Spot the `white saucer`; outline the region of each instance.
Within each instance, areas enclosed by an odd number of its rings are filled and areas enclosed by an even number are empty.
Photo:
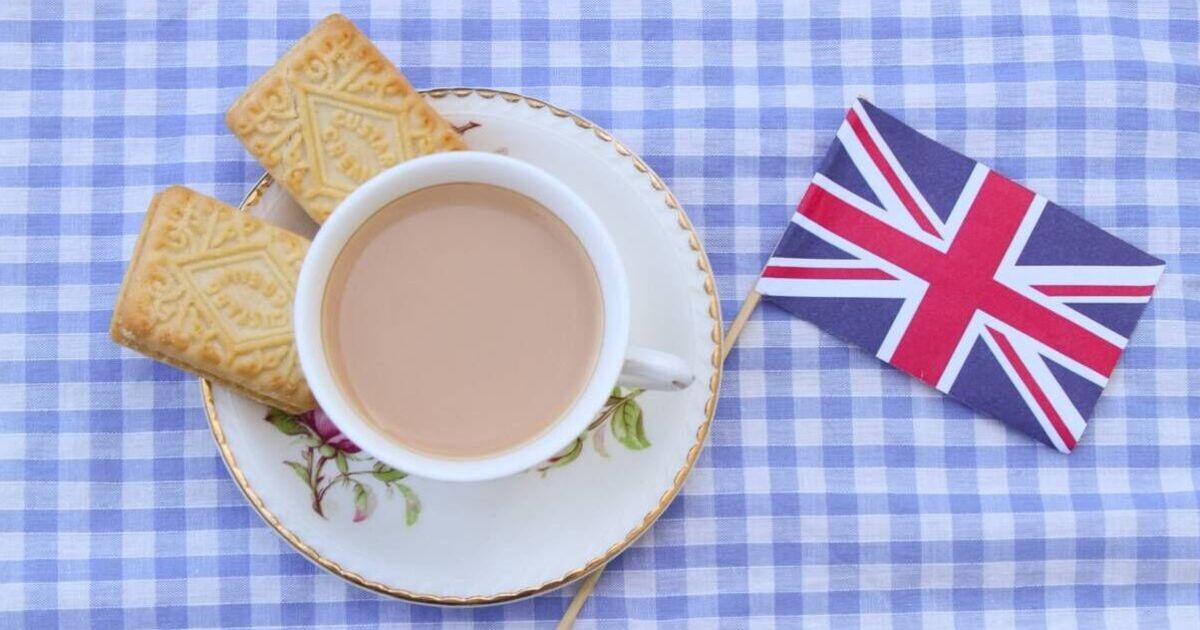
[[[368,590],[417,602],[446,605],[476,605],[508,601],[549,591],[578,578],[614,557],[649,527],[678,492],[699,453],[715,408],[720,378],[720,313],[709,264],[690,222],[663,182],[631,151],[589,121],[535,99],[493,90],[454,89],[426,91],[426,98],[457,126],[479,124],[463,133],[471,149],[502,152],[542,167],[573,187],[594,208],[613,235],[628,270],[633,309],[631,342],[676,353],[692,363],[698,380],[682,393],[646,392],[636,399],[644,415],[639,426],[635,407],[617,408],[618,426],[601,425],[553,467],[491,482],[463,484],[436,482],[379,470],[362,454],[348,458],[327,447],[321,489],[344,471],[361,473],[331,487],[320,500],[324,518],[313,510],[313,493],[303,476],[322,459],[311,432],[283,417],[276,420],[291,436],[266,420],[267,409],[220,386],[201,381],[210,426],[233,477],[261,517],[300,552],[326,570]],[[242,204],[243,209],[307,236],[317,228],[286,194],[265,176]],[[311,460],[301,456],[312,447]]]

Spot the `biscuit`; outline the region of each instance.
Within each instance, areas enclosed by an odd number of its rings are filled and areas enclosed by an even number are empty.
[[[226,124],[254,156],[317,223],[322,223],[349,192],[382,170],[413,157],[466,147],[457,131],[434,110],[391,63],[352,22],[338,13],[328,16],[283,55],[275,65],[245,91],[226,113]]]
[[[124,277],[114,309],[110,332],[114,341],[156,359],[220,383],[258,401],[291,412],[302,412],[317,405],[301,372],[292,328],[292,303],[299,270],[309,241],[185,187],[173,186],[158,193],[151,202],[131,262]]]

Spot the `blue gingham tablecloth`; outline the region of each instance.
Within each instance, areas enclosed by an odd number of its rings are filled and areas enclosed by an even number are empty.
[[[316,20],[337,9],[353,17],[418,86],[494,86],[541,97],[589,117],[635,148],[668,181],[693,218],[715,266],[725,314],[732,316],[779,235],[853,96],[865,95],[918,129],[1006,173],[1168,262],[1166,274],[1078,450],[1066,457],[981,418],[867,355],[775,310],[759,310],[730,359],[709,444],[683,493],[645,538],[612,563],[581,615],[579,627],[686,625],[855,627],[920,626],[1197,627],[1200,596],[1200,20],[1194,2],[1039,3],[891,3],[709,2],[703,7],[659,2],[501,3],[286,2],[100,3],[15,0],[0,4],[0,627],[364,626],[393,623],[550,625],[560,617],[575,587],[528,601],[477,610],[436,609],[381,599],[324,574],[293,551],[257,518],[232,482],[209,435],[195,378],[113,346],[106,335],[111,305],[149,198],[157,188],[181,182],[236,204],[261,171],[222,123],[224,108]]]

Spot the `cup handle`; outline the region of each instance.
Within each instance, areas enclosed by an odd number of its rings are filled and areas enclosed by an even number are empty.
[[[631,346],[627,350],[626,356],[618,382],[623,387],[663,390],[681,390],[686,388],[693,382],[695,377],[691,368],[684,360],[672,354],[643,347]]]

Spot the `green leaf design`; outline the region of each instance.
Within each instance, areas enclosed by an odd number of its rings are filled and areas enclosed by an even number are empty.
[[[407,473],[385,466],[380,469],[372,470],[372,476],[385,483],[391,483],[399,481],[407,477]]]
[[[610,421],[610,429],[614,437],[623,444],[625,445],[628,428],[623,419],[624,405],[615,409]]]
[[[640,446],[638,450],[649,448],[651,444],[646,435],[644,425],[643,416],[639,410],[635,426],[635,430],[637,441]]]
[[[308,469],[306,466],[294,461],[287,460],[283,462],[289,466],[307,487],[311,487],[311,482]]]
[[[345,475],[349,473],[348,463],[345,454],[339,451],[336,456],[335,461],[337,468],[341,474]]]
[[[272,408],[268,413],[266,419],[282,433],[289,436],[309,435],[309,431],[307,427],[297,419],[297,417],[284,411]]]
[[[537,468],[543,475],[550,469],[561,467],[569,464],[579,457],[583,449],[583,436],[580,436],[569,445],[560,451]]]
[[[554,458],[555,465],[560,466],[568,464],[578,458],[582,451],[583,446],[583,442],[581,438],[577,438],[575,441]]]
[[[417,496],[406,484],[395,483],[394,486],[400,491],[404,498],[405,502],[405,518],[407,526],[411,526],[416,523],[419,518],[421,509],[421,504]]]
[[[644,450],[651,445],[646,436],[643,423],[643,412],[639,405],[632,399],[628,399],[615,410],[612,420],[612,430],[615,438],[624,445],[631,450]]]
[[[355,507],[355,512],[353,518],[353,522],[359,522],[363,520],[367,517],[368,499],[369,499],[367,489],[360,483],[354,482],[353,499]]]
[[[325,444],[319,447],[319,452],[323,457],[328,458],[332,458],[336,455],[336,451],[333,446],[328,444]]]

